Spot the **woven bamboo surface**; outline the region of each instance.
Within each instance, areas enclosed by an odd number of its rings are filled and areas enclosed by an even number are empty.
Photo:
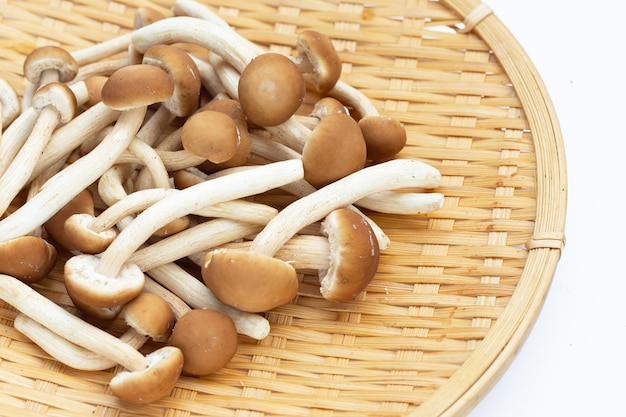
[[[217,374],[201,378],[182,377],[170,397],[146,406],[122,404],[106,388],[115,370],[83,373],[59,364],[11,326],[17,311],[0,303],[0,415],[5,416],[372,416],[461,416],[470,411],[506,369],[523,342],[540,310],[562,250],[566,200],[566,169],[559,125],[544,85],[522,48],[486,5],[473,0],[350,1],[284,0],[239,1],[205,0],[242,34],[269,49],[290,53],[298,31],[310,28],[326,32],[334,41],[344,62],[343,80],[363,91],[381,111],[404,122],[410,141],[400,156],[421,159],[438,168],[444,177],[437,191],[445,194],[445,207],[433,213],[414,216],[370,214],[388,233],[392,243],[382,254],[380,269],[373,283],[352,303],[328,303],[316,294],[316,277],[305,277],[298,299],[267,314],[273,329],[268,337],[258,342],[244,337],[232,362]],[[168,12],[168,1],[46,0],[22,1],[0,0],[0,74],[23,93],[22,61],[33,48],[53,43],[74,50],[118,36],[132,27],[134,9],[145,5]],[[59,270],[36,287],[60,304],[70,305],[60,280]]]

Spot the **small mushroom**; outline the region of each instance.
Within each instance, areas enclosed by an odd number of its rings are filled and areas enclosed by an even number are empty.
[[[265,127],[278,125],[286,121],[295,113],[302,103],[305,95],[305,83],[301,73],[295,64],[284,55],[276,53],[263,53],[254,58],[241,73],[238,85],[238,98],[249,124]]]
[[[163,44],[161,45],[155,45],[149,48],[144,52],[142,63],[159,67],[169,74],[173,81],[174,85],[174,90],[170,98],[162,103],[175,117],[185,117],[190,115],[193,111],[197,109],[200,95],[201,83],[199,71],[195,63],[191,58],[188,53],[177,47]]]
[[[31,105],[31,100],[36,90],[50,82],[57,82],[66,83],[73,80],[76,76],[78,71],[78,64],[74,58],[68,51],[61,47],[49,45],[36,48],[27,55],[23,64],[23,72],[25,77],[28,82],[24,96],[22,105],[24,109]]]
[[[75,344],[106,357],[126,368],[113,377],[109,385],[113,394],[126,401],[137,403],[147,403],[159,400],[170,393],[182,372],[183,358],[181,350],[169,345],[144,356],[131,346],[112,335],[80,319],[23,283],[8,275],[0,274],[0,299],[44,326]]]
[[[238,345],[238,338],[236,329],[232,319],[227,315],[214,310],[206,309],[193,309],[176,321],[170,340],[170,344],[180,349],[183,353],[184,358],[183,373],[198,376],[208,375],[224,367],[232,358],[236,352]]]
[[[74,214],[84,214],[93,215],[95,210],[92,192],[88,189],[85,189],[80,192],[66,204],[62,207],[47,221],[43,225],[47,233],[52,239],[56,243],[68,251],[72,251],[77,249],[67,236],[65,230],[65,223],[67,219]]]
[[[223,163],[233,158],[237,153],[240,141],[240,131],[234,120],[226,114],[218,111],[207,110],[200,111],[187,118],[182,128],[181,136],[184,149],[197,156],[204,158],[212,163],[217,164]]]
[[[324,34],[318,31],[310,30],[305,30],[298,34],[296,44],[297,56],[292,58],[302,73],[307,86],[314,91],[320,94],[325,94],[332,89],[341,76],[342,64],[339,56],[330,39]]]
[[[57,251],[55,247],[44,239],[40,237],[32,236],[24,236],[0,242],[0,274],[7,274],[13,276],[22,281],[28,283],[38,282],[47,276],[54,268],[57,257]]]
[[[337,209],[328,214],[322,223],[322,231],[328,238],[330,249],[330,262],[328,270],[319,272],[321,286],[320,290],[324,298],[331,301],[348,301],[354,298],[365,289],[377,272],[380,252],[376,238],[371,228],[362,216],[349,209]]]
[[[368,147],[368,159],[377,162],[385,161],[394,157],[406,145],[407,137],[405,129],[401,122],[388,116],[381,115],[378,110],[364,94],[355,88],[343,82],[339,81],[329,93],[330,96],[334,97],[349,107],[354,109],[357,115],[356,117]]]
[[[121,111],[147,106],[155,103],[167,101],[172,95],[174,91],[174,84],[172,78],[162,69],[156,66],[144,64],[138,64],[136,65],[130,65],[119,69],[112,74],[102,88],[102,100],[104,104],[113,109]]]
[[[174,323],[174,316],[169,304],[162,298],[152,293],[142,292],[125,306],[121,314],[126,323],[130,328],[129,330],[157,342],[165,342],[170,336]]]
[[[238,101],[230,98],[217,97],[200,108],[200,111],[207,110],[217,111],[225,114],[233,119],[238,129],[239,135],[239,139],[236,153],[232,158],[222,163],[214,164],[205,162],[200,166],[203,171],[208,172],[214,172],[220,169],[243,165],[247,160],[249,156],[251,147],[251,140],[249,135],[248,126],[243,109]]]
[[[322,187],[359,170],[365,166],[367,150],[362,133],[355,121],[347,114],[330,114],[322,119],[311,133],[302,151],[302,160],[305,172],[305,180],[317,188]]]

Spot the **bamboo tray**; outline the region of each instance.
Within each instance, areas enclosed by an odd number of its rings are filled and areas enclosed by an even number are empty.
[[[404,122],[410,141],[400,156],[421,159],[440,169],[444,179],[437,191],[445,194],[445,207],[433,213],[413,216],[370,215],[385,229],[393,243],[382,255],[380,271],[371,286],[353,302],[332,304],[306,290],[292,303],[266,314],[273,326],[270,335],[259,342],[243,338],[236,356],[223,371],[205,378],[182,377],[170,397],[146,406],[123,404],[109,393],[107,384],[115,370],[82,373],[59,364],[12,327],[16,311],[0,303],[0,416],[262,416],[287,415],[314,416],[460,416],[468,413],[505,371],[529,333],[543,303],[563,247],[566,200],[566,172],[562,139],[556,116],[542,81],[520,45],[487,6],[475,0],[354,1],[278,0],[244,1],[204,0],[241,33],[266,47],[289,53],[297,32],[310,27],[325,32],[334,40],[344,62],[343,80],[363,91],[381,111]],[[0,72],[20,94],[25,89],[21,76],[23,58],[35,47],[54,43],[73,50],[120,35],[132,28],[134,9],[147,5],[167,12],[170,2],[137,0],[7,1],[0,5]],[[58,272],[36,286],[58,302],[67,305]]]

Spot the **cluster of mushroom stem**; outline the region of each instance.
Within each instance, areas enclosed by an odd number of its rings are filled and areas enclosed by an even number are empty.
[[[299,272],[319,274],[320,296],[331,302],[349,301],[362,292],[375,277],[381,252],[390,244],[387,235],[365,212],[411,215],[437,210],[443,203],[443,195],[432,191],[439,185],[441,174],[425,162],[397,157],[407,141],[402,124],[382,115],[362,93],[341,81],[341,62],[330,38],[311,29],[298,34],[292,56],[270,52],[240,36],[207,7],[190,0],[178,0],[168,15],[144,8],[138,10],[133,32],[72,53],[57,47],[36,48],[24,64],[26,89],[21,100],[8,84],[0,80],[0,278],[0,298],[19,311],[14,325],[58,361],[81,370],[102,370],[118,365],[125,369],[110,381],[111,392],[125,401],[144,403],[167,397],[180,375],[207,375],[225,366],[235,353],[240,335],[261,340],[272,330],[263,313],[291,302],[299,293]],[[39,293],[35,284],[48,278],[55,266],[63,266],[65,291],[79,312],[76,316]],[[117,338],[80,317],[125,321],[128,329]],[[304,113],[306,92],[322,97],[309,114]],[[150,338],[157,347],[148,356],[139,352]],[[277,194],[289,197],[286,204],[267,204]],[[162,323],[157,330],[146,325]],[[380,130],[394,134],[383,138]]]

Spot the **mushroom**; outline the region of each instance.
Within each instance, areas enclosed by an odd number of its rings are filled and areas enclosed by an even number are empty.
[[[180,349],[183,353],[184,358],[183,373],[198,376],[208,375],[224,367],[232,358],[236,352],[238,344],[238,338],[235,326],[232,319],[227,315],[214,310],[206,309],[193,309],[176,321],[170,340],[170,344]]]
[[[319,220],[335,209],[347,206],[369,194],[392,189],[411,187],[433,188],[437,186],[441,179],[440,173],[432,166],[416,160],[398,159],[362,169],[293,202],[279,212],[253,240],[248,251],[217,249],[208,253],[201,268],[203,281],[216,296],[226,304],[247,311],[259,311],[263,308],[271,309],[289,301],[297,293],[297,279],[294,290],[292,282],[295,277],[295,269],[280,260],[273,258],[274,254],[292,237],[305,226]]]
[[[104,104],[113,109],[122,111],[147,106],[155,103],[167,101],[172,95],[174,91],[174,83],[172,78],[162,69],[156,66],[144,64],[137,64],[123,67],[113,73],[108,79],[102,88],[102,100]]]
[[[347,114],[330,114],[322,119],[311,133],[302,150],[302,160],[305,172],[305,180],[316,188],[322,187],[359,170],[365,166],[367,149],[361,131],[355,121]]]
[[[75,77],[78,71],[78,64],[72,55],[66,50],[60,47],[50,45],[36,48],[27,55],[23,63],[23,73],[28,83],[23,98],[22,107],[27,109],[31,104],[31,100],[36,90],[50,82],[57,82],[66,83],[72,81]]]
[[[59,123],[66,123],[72,119],[76,111],[76,99],[72,91],[65,84],[58,82],[51,82],[40,88],[35,94],[32,99],[33,108],[39,113],[36,123],[26,141],[0,179],[0,187],[3,191],[0,200],[0,212],[4,212],[12,200],[23,187],[27,184],[43,150],[47,145],[54,130]]]
[[[68,218],[75,214],[82,214],[93,215],[95,210],[92,192],[88,189],[85,189],[80,192],[66,204],[62,207],[49,219],[43,225],[48,235],[55,242],[63,248],[69,251],[78,250],[67,236],[65,229],[65,223]]]
[[[137,265],[128,263],[128,258],[157,230],[174,219],[187,215],[197,207],[201,207],[235,198],[240,198],[265,191],[302,178],[302,164],[298,159],[261,166],[247,172],[233,174],[226,178],[217,178],[169,195],[143,211],[120,232],[117,237],[99,257],[84,254],[72,257],[65,264],[65,281],[68,292],[94,306],[105,307],[119,305],[131,300],[141,291],[144,282],[143,275]]]
[[[238,98],[249,124],[265,127],[278,125],[289,119],[298,109],[303,101],[305,93],[305,83],[303,77],[298,68],[291,60],[282,54],[274,53],[263,53],[251,60],[241,73],[238,85]]]
[[[57,252],[56,248],[41,237],[31,236],[24,236],[0,242],[0,274],[7,274],[13,276],[22,281],[28,283],[38,282],[47,276],[54,268],[57,257]]]
[[[222,163],[214,164],[206,162],[200,165],[201,169],[206,172],[213,172],[225,168],[243,165],[247,160],[249,156],[251,147],[251,141],[245,116],[241,107],[240,103],[236,100],[226,97],[218,96],[200,108],[200,111],[209,110],[220,112],[226,114],[234,120],[239,132],[237,150],[234,156],[230,159]]]
[[[324,298],[331,301],[348,301],[354,298],[365,289],[377,272],[380,252],[376,238],[369,224],[358,214],[348,209],[337,209],[328,214],[322,223],[322,232],[328,236],[330,251],[330,263],[328,269],[319,273],[321,286],[320,290]]]
[[[329,95],[336,98],[347,106],[353,108],[357,114],[358,123],[363,133],[368,149],[368,159],[377,162],[389,160],[405,147],[407,139],[406,132],[402,123],[395,119],[388,116],[381,115],[377,109],[367,97],[360,91],[346,83],[339,81],[329,93]]]
[[[126,304],[121,314],[126,323],[130,328],[128,331],[136,333],[146,338],[149,338],[157,342],[166,342],[170,335],[175,321],[174,315],[170,306],[164,299],[152,293],[142,292],[130,302]]]
[[[170,393],[182,372],[183,356],[181,350],[172,346],[165,346],[145,356],[131,346],[112,335],[80,319],[37,292],[32,288],[8,275],[0,274],[0,299],[52,331],[80,346],[114,361],[126,369],[115,375],[109,384],[112,393],[123,400],[136,403],[147,403],[159,400]]]
[[[297,56],[292,58],[302,73],[307,86],[315,92],[323,95],[332,89],[341,76],[342,64],[339,56],[330,39],[324,34],[320,32],[312,30],[304,30],[298,34],[296,44]]]
[[[175,46],[162,44],[153,46],[144,51],[142,63],[159,67],[168,73],[174,82],[174,91],[171,97],[162,104],[176,117],[185,117],[191,114],[198,106],[200,94],[201,83],[199,71],[194,61],[187,52]]]
[[[183,125],[181,134],[182,142],[184,149],[197,156],[204,158],[212,163],[217,164],[223,163],[233,158],[236,154],[238,150],[240,139],[240,131],[234,120],[229,116],[223,112],[208,110],[198,112],[186,119]]]

